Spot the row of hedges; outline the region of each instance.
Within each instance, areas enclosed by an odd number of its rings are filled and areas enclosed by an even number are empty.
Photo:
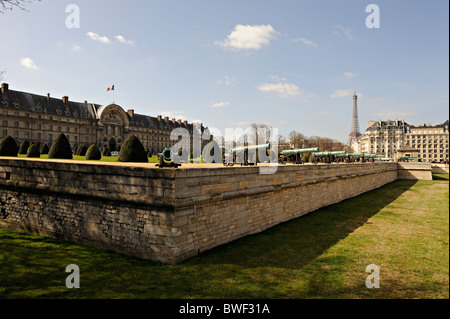
[[[47,145],[44,145],[41,152],[35,144],[30,145],[28,141],[23,142],[19,149],[13,137],[8,136],[0,141],[0,156],[10,156],[14,157],[18,154],[25,154],[29,157],[40,157],[41,154],[48,154],[48,159],[73,159],[71,147],[67,138],[64,134],[59,134],[49,150]],[[125,140],[121,148],[118,158],[118,162],[148,162],[148,154],[145,150],[142,144],[136,136],[132,135]],[[75,155],[84,156],[89,160],[99,160],[102,158],[102,154],[96,145],[91,145],[88,150],[86,146],[76,148]],[[111,154],[107,147],[103,152],[103,156],[110,156]]]

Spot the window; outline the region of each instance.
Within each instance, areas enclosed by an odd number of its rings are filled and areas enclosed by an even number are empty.
[[[48,131],[52,131],[53,130],[52,125],[49,125],[48,129],[50,130]]]
[[[6,137],[7,135],[7,130],[3,130],[3,137]]]
[[[37,133],[37,138],[39,142],[41,139],[41,133]]]
[[[17,128],[19,127],[19,122],[14,122],[14,127]]]
[[[49,141],[52,142],[53,141],[53,137],[52,134],[49,134]]]
[[[38,130],[41,130],[42,128],[41,124],[38,124],[37,127]]]
[[[58,132],[61,132],[62,129],[61,126],[58,126]]]
[[[70,133],[70,127],[67,127],[66,130],[67,133]]]
[[[3,120],[2,125],[3,127],[7,127],[8,125],[8,121],[7,120]]]
[[[29,139],[29,132],[25,132],[25,139]]]
[[[14,132],[13,136],[14,134],[14,138],[17,138],[15,139],[19,138],[19,132],[18,131],[14,131]]]
[[[27,121],[25,124],[25,128],[29,129],[30,125]]]

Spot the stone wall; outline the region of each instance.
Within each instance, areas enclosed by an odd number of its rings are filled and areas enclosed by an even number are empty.
[[[176,263],[196,255],[200,252],[244,236],[262,231],[277,224],[387,184],[397,179],[397,163],[381,163],[281,166],[274,175],[260,175],[258,167],[231,167],[160,169],[148,167],[123,166],[100,164],[96,165],[67,162],[1,158],[0,163],[0,226],[54,237],[113,250],[138,257],[169,263]]]
[[[431,164],[432,169],[432,173],[435,174],[449,174],[449,164]]]
[[[407,162],[402,163],[398,163],[398,179],[423,180],[432,180],[432,171],[431,164],[429,163]]]

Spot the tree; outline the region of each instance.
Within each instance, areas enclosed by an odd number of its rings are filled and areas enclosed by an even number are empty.
[[[139,139],[135,136],[131,134],[123,143],[117,160],[120,162],[144,162],[148,163],[148,159],[147,154],[142,144]]]
[[[47,144],[44,144],[41,150],[41,154],[46,155],[49,153],[49,146],[48,148]]]
[[[267,124],[262,124],[254,123],[250,125],[251,131],[251,133],[255,135],[254,136],[256,140],[255,141],[249,140],[249,142],[252,142],[256,144],[262,144],[269,143],[271,139],[272,129],[272,127]]]
[[[13,8],[18,8],[22,10],[27,10],[23,7],[24,3],[30,3],[33,1],[31,0],[0,0],[0,13],[3,13],[7,11],[5,10],[13,10]],[[40,1],[42,0],[38,0],[36,1]]]
[[[24,141],[23,141],[19,149],[19,153],[20,155],[24,155],[27,154],[28,148],[30,147],[30,143],[26,140]]]
[[[26,155],[29,158],[40,158],[40,153],[39,149],[35,144],[31,144],[28,149]]]
[[[98,147],[94,144],[90,146],[86,153],[86,159],[89,160],[100,160],[102,157],[101,153]]]
[[[0,141],[0,156],[3,156],[16,157],[18,153],[18,147],[16,142],[11,136],[7,136]]]
[[[49,159],[73,159],[72,151],[71,148],[70,144],[65,135],[61,133],[61,134],[57,136],[50,149],[48,156]]]

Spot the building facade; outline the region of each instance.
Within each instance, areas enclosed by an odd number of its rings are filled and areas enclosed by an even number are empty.
[[[132,109],[126,111],[120,106],[115,104],[105,105],[93,104],[86,101],[81,103],[70,101],[66,95],[61,99],[54,98],[49,95],[44,96],[18,91],[10,90],[8,83],[3,83],[1,87],[0,108],[0,138],[12,136],[19,144],[26,140],[34,143],[40,147],[45,144],[50,146],[58,134],[64,133],[73,148],[84,145],[89,146],[95,144],[101,149],[108,147],[110,151],[118,151],[124,140],[131,135],[138,137],[145,149],[156,155],[167,147],[171,147],[178,142],[170,139],[173,129],[182,128],[189,132],[190,149],[192,149],[194,130],[205,137],[209,137],[209,130],[199,123],[192,124],[185,121],[160,116],[154,117],[134,113]],[[212,138],[202,140],[202,147]]]
[[[432,126],[414,126],[409,124],[404,121],[394,120],[396,121],[387,120],[389,121],[370,121],[364,134],[357,139],[353,145],[355,152],[362,153],[369,153],[383,155],[387,158],[395,158],[398,150],[407,145],[418,150],[418,161],[425,162],[448,162],[449,158],[448,138],[449,140],[448,120],[443,124]]]

